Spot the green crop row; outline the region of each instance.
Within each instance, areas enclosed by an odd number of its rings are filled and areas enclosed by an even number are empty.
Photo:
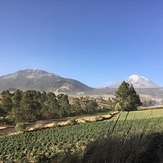
[[[80,151],[80,153],[89,142],[94,140],[101,136],[106,136],[110,134],[114,136],[130,134],[135,134],[143,132],[154,132],[163,131],[163,117],[152,118],[140,119],[139,118],[131,120],[129,115],[127,114],[122,118],[115,119],[111,121],[96,122],[83,124],[72,125],[70,126],[52,128],[35,131],[31,132],[27,132],[17,135],[4,137],[0,139],[0,161],[9,162],[37,162],[37,157],[44,155],[48,158],[54,157],[54,155],[64,152],[66,149],[70,149],[72,153],[75,152]]]

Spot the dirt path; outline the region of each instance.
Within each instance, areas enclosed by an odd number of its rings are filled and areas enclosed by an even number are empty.
[[[40,129],[45,128],[52,128],[57,126],[61,126],[63,127],[68,125],[72,125],[71,119],[74,118],[74,121],[72,121],[76,124],[80,124],[82,123],[93,122],[109,120],[118,115],[120,113],[118,112],[113,112],[113,113],[102,115],[93,116],[77,117],[68,117],[60,119],[55,119],[41,120],[33,122],[27,122],[25,123],[26,129],[26,131],[31,131]],[[13,125],[0,125],[0,136],[10,135],[14,135],[19,133],[15,131],[15,126]]]
[[[31,128],[32,128],[36,127],[40,125],[41,127],[41,125],[45,125],[53,122],[62,122],[66,121],[69,117],[65,117],[67,118],[57,119],[40,120],[32,122],[26,122],[25,125],[27,130]],[[10,135],[15,134],[16,130],[15,132],[15,125],[0,125],[0,136]]]

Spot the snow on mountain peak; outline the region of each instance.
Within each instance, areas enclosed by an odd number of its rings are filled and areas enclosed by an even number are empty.
[[[135,75],[131,75],[126,81],[131,84],[134,84],[132,85],[136,88],[155,88],[159,87],[159,86],[147,78],[142,76],[137,75],[133,74]]]
[[[132,74],[129,78],[129,80],[138,80],[139,78],[139,76],[134,74],[133,76]]]
[[[151,81],[147,78],[142,76],[137,75],[133,74],[135,75],[131,75],[129,78],[129,80],[136,81],[138,81],[142,79],[147,81]]]

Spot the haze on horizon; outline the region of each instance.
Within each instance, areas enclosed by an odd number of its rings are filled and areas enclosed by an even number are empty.
[[[127,0],[123,1],[92,0],[88,1],[85,0],[81,1],[69,0],[71,1],[61,0],[63,1],[51,0],[47,1],[41,0],[29,1],[21,0],[11,1],[0,1],[0,75],[8,74],[23,69],[36,68],[57,74],[61,76],[76,79],[90,86],[95,87],[110,85],[128,77],[133,74],[137,74],[147,77],[158,84],[163,86],[163,79],[161,75],[163,68],[162,60],[163,60],[163,12],[162,8],[163,4],[162,0],[154,1],[151,0],[147,1],[143,0],[131,1]]]

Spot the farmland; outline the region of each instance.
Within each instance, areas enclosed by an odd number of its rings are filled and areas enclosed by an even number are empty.
[[[119,136],[127,134],[134,135],[143,132],[149,133],[163,131],[163,109],[158,109],[156,110],[152,110],[129,112],[131,113],[124,112],[118,117],[112,119],[112,120],[73,125],[62,127],[58,127],[46,129],[36,130],[38,131],[27,132],[17,135],[13,136],[9,136],[1,138],[0,143],[0,160],[8,162],[38,162],[44,158],[47,160],[61,158],[61,155],[67,158],[72,155],[76,154],[79,159],[81,157],[85,147],[88,143],[102,136],[106,137],[108,135],[114,135]]]

